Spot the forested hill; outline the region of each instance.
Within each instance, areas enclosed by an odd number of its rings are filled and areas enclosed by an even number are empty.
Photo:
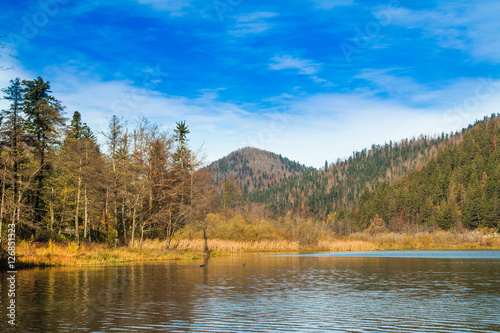
[[[452,135],[444,134],[438,137],[419,136],[419,138],[407,139],[396,143],[390,142],[383,145],[372,145],[370,150],[366,149],[356,152],[346,160],[340,160],[321,170],[311,170],[299,176],[289,179],[277,186],[250,194],[251,201],[264,204],[277,215],[283,215],[289,212],[302,215],[313,215],[320,218],[326,218],[329,213],[336,211],[340,216],[353,211],[358,204],[361,196],[365,191],[374,189],[381,183],[392,183],[405,177],[413,171],[421,169],[444,148],[462,141],[463,132],[459,132]]]
[[[359,211],[356,213],[359,227],[363,228],[377,220],[392,229],[398,229],[398,225],[408,224],[434,226],[444,229],[465,227],[469,229],[480,227],[500,228],[500,149],[499,145],[500,129],[500,115],[492,115],[461,132],[462,139],[446,147],[424,167],[398,182],[391,184],[384,182],[372,191],[368,191],[361,197]]]
[[[314,169],[305,166],[282,156],[271,152],[254,148],[247,147],[233,152],[227,156],[212,163],[207,168],[215,177],[215,181],[221,188],[223,182],[228,179],[236,182],[243,192],[243,194],[250,193],[256,190],[262,190],[279,184],[283,181],[293,176],[298,175]]]

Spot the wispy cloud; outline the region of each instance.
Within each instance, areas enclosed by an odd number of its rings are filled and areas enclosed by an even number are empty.
[[[429,135],[460,129],[486,114],[497,112],[497,106],[500,102],[500,81],[461,79],[435,90],[406,78],[399,78],[392,72],[365,71],[359,77],[377,83],[374,88],[365,92],[342,93],[321,93],[304,96],[283,95],[275,97],[273,106],[265,108],[251,104],[227,102],[218,94],[227,91],[223,88],[202,90],[197,97],[191,98],[170,95],[146,88],[138,88],[129,80],[104,81],[96,76],[79,74],[71,68],[51,68],[52,75],[50,79],[54,96],[62,101],[69,116],[75,110],[81,111],[83,119],[97,133],[106,131],[109,117],[113,114],[125,117],[132,128],[136,118],[141,114],[167,128],[174,126],[176,121],[186,120],[191,130],[190,143],[193,148],[204,147],[208,162],[222,157],[233,150],[249,145],[276,152],[304,163],[318,167],[323,165],[326,158],[330,161],[349,156],[354,148],[358,150],[391,140],[395,141],[424,133]],[[398,94],[411,95],[410,89],[415,89],[415,95],[431,100],[446,99],[450,103],[438,105],[432,109],[413,106]],[[309,76],[317,70],[309,69],[311,62],[286,61],[277,66],[281,69],[302,70]],[[17,76],[29,79],[34,75],[17,67],[17,72],[0,72],[0,82],[3,88],[8,85],[8,79]],[[378,96],[379,91],[394,91],[387,97]],[[475,99],[479,101],[476,106],[470,103]],[[454,105],[463,105],[459,109]]]
[[[402,74],[406,70],[396,68],[382,70],[368,69],[364,70],[354,78],[368,81],[371,85],[370,92],[374,94],[381,94],[401,103],[409,105],[417,105],[429,107],[436,109],[455,109],[462,104],[468,99],[472,100],[477,99],[473,104],[478,104],[476,109],[489,100],[496,94],[500,92],[500,87],[498,81],[489,76],[472,78],[462,77],[457,77],[452,80],[444,82],[421,83],[416,81],[413,77]]]
[[[152,6],[155,10],[159,11],[168,12],[174,16],[181,16],[187,14],[187,9],[191,7],[192,0],[137,0],[139,4],[143,4]]]
[[[309,76],[314,82],[323,84],[324,85],[331,85],[331,83],[324,79],[316,75],[321,69],[322,64],[312,62],[312,60],[302,59],[288,55],[276,55],[271,59],[271,63],[269,63],[269,68],[273,70],[290,70],[299,74]]]
[[[354,0],[312,0],[315,5],[315,7],[320,9],[329,10],[338,7],[345,6],[349,6],[354,4]]]
[[[500,62],[500,35],[493,32],[500,31],[500,21],[497,14],[500,10],[500,3],[497,1],[483,1],[481,2],[445,2],[436,8],[424,10],[413,10],[406,8],[402,8],[397,16],[393,17],[391,23],[411,29],[421,29],[424,33],[424,37],[435,39],[438,43],[440,47],[460,50],[468,53],[480,60],[488,60],[496,62]]]
[[[385,93],[398,98],[410,98],[428,92],[429,88],[425,85],[416,82],[415,79],[410,76],[395,74],[398,72],[404,71],[404,69],[365,69],[353,78],[369,81],[373,86],[373,92]]]
[[[298,98],[287,102],[286,108],[291,117],[286,130],[276,137],[270,148],[274,151],[278,151],[291,158],[310,163],[317,167],[323,165],[325,158],[332,162],[337,158],[345,158],[352,154],[353,149],[358,150],[370,148],[372,144],[382,144],[391,140],[395,142],[406,138],[417,137],[421,134],[430,135],[439,135],[443,132],[447,133],[458,130],[464,127],[487,114],[497,112],[497,105],[500,101],[500,86],[491,96],[473,108],[453,109],[444,106],[432,109],[414,107],[391,98],[382,98],[375,96],[372,92],[364,93],[340,94],[335,93],[325,94],[318,94],[303,98]],[[457,104],[466,100],[475,94],[477,87],[473,87],[467,94],[456,99]],[[451,87],[449,91],[445,89],[442,93],[452,92]],[[500,81],[496,81],[497,86]]]
[[[194,149],[205,143],[209,159],[216,159],[243,145],[255,145],[312,165],[321,166],[325,160],[349,155],[354,143],[357,150],[387,140],[458,129],[489,113],[498,112],[499,96],[500,37],[499,2],[495,0],[462,1],[440,0],[426,2],[386,1],[373,4],[368,1],[341,0],[288,1],[285,7],[279,2],[219,0],[227,10],[224,21],[218,20],[213,0],[126,0],[118,6],[111,0],[62,4],[57,12],[42,4],[30,6],[21,1],[7,1],[2,7],[5,19],[0,21],[1,30],[22,35],[23,31],[36,28],[38,33],[12,51],[19,56],[20,62],[5,55],[0,56],[0,66],[14,67],[10,71],[0,71],[0,87],[6,87],[12,78],[32,79],[40,75],[51,82],[54,95],[66,106],[68,115],[77,110],[81,112],[85,121],[97,132],[106,130],[108,117],[114,113],[127,119],[132,127],[136,117],[141,114],[166,127],[185,119],[191,128],[190,141]],[[338,47],[345,40],[358,50],[348,64]],[[43,28],[40,24],[45,16],[49,18]],[[61,26],[73,27],[62,32]],[[0,99],[0,108],[7,102]]]
[[[242,15],[236,18],[236,23],[234,27],[228,32],[232,35],[238,37],[243,37],[249,35],[260,34],[268,30],[274,26],[269,20],[278,16],[278,13],[268,12],[256,12]]]
[[[269,64],[269,68],[275,70],[281,70],[288,69],[297,70],[298,74],[308,75],[310,76],[316,74],[319,70],[321,65],[314,63],[310,60],[293,57],[289,55],[276,55],[270,60],[273,61]]]

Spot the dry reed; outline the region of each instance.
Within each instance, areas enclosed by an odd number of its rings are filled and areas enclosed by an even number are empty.
[[[463,233],[441,232],[423,232],[411,234],[397,233],[385,233],[371,234],[367,232],[357,233],[341,238],[330,237],[321,239],[314,244],[306,246],[300,246],[298,242],[285,240],[264,240],[246,241],[210,239],[208,245],[213,254],[235,254],[247,252],[296,252],[302,250],[343,252],[354,251],[401,250],[486,249],[500,249],[500,238],[498,234],[485,234],[479,231]],[[18,262],[19,266],[58,266],[115,264],[133,261],[187,259],[199,258],[203,255],[204,239],[181,239],[170,244],[170,250],[166,251],[164,241],[146,239],[142,245],[136,241],[134,248],[128,247],[108,247],[102,244],[83,244],[79,247],[74,243],[36,243],[28,241],[19,242],[17,248]]]

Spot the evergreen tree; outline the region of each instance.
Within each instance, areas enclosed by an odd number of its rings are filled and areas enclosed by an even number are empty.
[[[71,122],[68,128],[66,136],[70,138],[78,139],[87,138],[91,139],[95,139],[95,137],[93,133],[86,123],[82,123],[81,119],[81,115],[79,111],[75,111],[71,120]]]
[[[40,225],[45,214],[43,197],[44,182],[50,175],[50,154],[54,146],[57,142],[59,128],[63,125],[64,119],[62,115],[63,108],[60,102],[51,95],[50,83],[39,77],[37,79],[29,81],[22,80],[24,99],[24,113],[26,116],[26,128],[29,135],[29,143],[33,147],[38,164],[39,170],[36,176],[36,188],[32,196],[33,208],[33,221],[36,225]]]
[[[187,146],[187,136],[190,132],[187,125],[185,121],[181,121],[176,123],[176,127],[174,130],[175,135],[175,140],[177,144],[177,150],[174,156],[175,159],[180,166],[180,170],[185,171],[189,166],[189,158],[190,152]]]
[[[11,102],[10,107],[2,111],[2,123],[1,132],[2,144],[5,148],[5,155],[2,162],[4,168],[2,184],[2,196],[0,212],[0,234],[2,229],[1,224],[4,218],[6,193],[8,182],[11,184],[13,190],[12,201],[12,223],[16,224],[19,220],[21,199],[20,194],[21,169],[23,164],[26,163],[26,141],[27,135],[25,130],[26,124],[22,114],[23,102],[24,103],[21,83],[19,78],[10,81],[11,85],[9,87],[2,89],[5,99]]]

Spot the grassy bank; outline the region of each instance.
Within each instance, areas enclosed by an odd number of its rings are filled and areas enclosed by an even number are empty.
[[[371,234],[367,233],[356,233],[346,237],[325,239],[320,240],[314,244],[301,245],[297,242],[282,240],[241,241],[212,239],[208,243],[213,255],[225,255],[255,252],[287,252],[310,251],[334,251],[338,252],[359,251],[402,250],[475,250],[500,249],[500,236],[495,234],[484,234],[477,232],[459,233],[442,232],[406,234],[386,233]],[[201,258],[203,254],[204,242],[200,239],[181,239],[174,250],[164,251],[164,241],[156,240],[146,240],[140,249],[137,244],[135,248],[125,247],[108,247],[102,244],[83,244],[79,247],[74,243],[41,243],[22,241],[17,244],[17,266],[64,266],[117,264],[135,261],[162,260],[185,260]]]
[[[339,243],[334,241],[318,242],[318,247],[322,247],[326,250],[335,251],[367,251],[390,250],[487,250],[500,249],[500,235],[494,234],[484,234],[478,231],[463,233],[456,233],[441,231],[431,233],[425,232],[411,234],[391,233],[382,233],[372,234],[365,232],[359,233],[355,233],[347,237],[344,242]]]
[[[82,244],[79,246],[75,243],[54,243],[56,242],[42,243],[22,241],[16,246],[17,258],[17,267],[52,266],[104,265],[109,264],[116,264],[134,261],[157,260],[174,260],[191,258],[196,254],[167,251],[169,252],[164,251],[159,248],[155,249],[151,248],[147,249],[132,249],[125,247],[109,247],[103,244]]]

